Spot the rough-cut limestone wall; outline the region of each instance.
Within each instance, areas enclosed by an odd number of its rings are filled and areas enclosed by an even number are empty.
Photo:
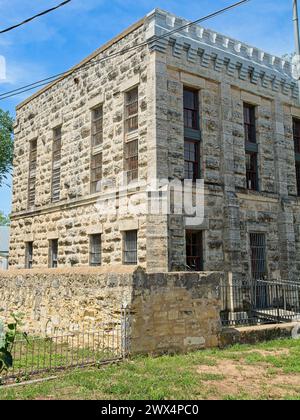
[[[92,326],[94,328],[99,323],[121,322],[121,307],[131,302],[132,288],[132,272],[115,268],[114,272],[104,272],[106,270],[84,269],[42,270],[32,271],[24,270],[1,273],[0,278],[0,316],[7,319],[11,313],[23,313],[24,331],[43,332],[47,329],[59,328],[64,329],[79,327],[80,328]]]
[[[58,238],[59,253],[58,260],[59,267],[70,266],[89,266],[89,233],[96,232],[102,234],[102,266],[112,265],[122,265],[122,233],[120,230],[120,219],[115,215],[107,216],[101,214],[96,204],[88,203],[79,207],[78,204],[71,209],[46,213],[29,218],[17,220],[13,222],[11,245],[10,265],[15,268],[24,268],[25,262],[25,241],[34,241],[33,264],[34,269],[39,268],[48,267],[48,259],[49,239]],[[138,261],[139,265],[145,265],[146,261],[146,217],[139,217],[138,224],[138,238],[139,250]],[[131,222],[132,217],[124,215],[121,220]]]
[[[219,335],[221,331],[220,312],[221,306],[219,285],[223,277],[223,273],[186,273],[150,274],[146,275],[141,271],[134,276],[131,324],[131,350],[132,354],[141,353],[159,353],[182,352],[204,348],[217,347],[219,343]]]
[[[220,271],[224,270],[224,259],[222,235],[223,231],[223,210],[224,202],[222,186],[221,153],[220,118],[220,96],[218,83],[202,80],[201,87],[199,91],[199,100],[201,116],[201,135],[203,140],[200,149],[202,173],[206,182],[206,197],[205,204],[206,220],[202,227],[206,229],[205,247],[204,252],[205,270]],[[184,180],[184,154],[183,91],[184,83],[181,73],[173,68],[167,68],[168,61],[164,63],[163,58],[158,54],[158,58],[164,66],[164,80],[158,100],[157,106],[159,110],[159,124],[165,124],[168,139],[167,143],[161,138],[162,150],[166,157],[160,166],[161,176],[165,178]],[[169,262],[171,271],[184,270],[186,265],[185,252],[185,217],[171,214],[169,221],[170,241]],[[162,113],[163,107],[168,112]],[[194,82],[192,76],[190,82]],[[194,227],[200,229],[200,225]]]
[[[0,273],[0,317],[8,319],[13,311],[23,313],[24,330],[30,333],[43,333],[48,330],[59,329],[96,327],[100,322],[108,323],[112,327],[121,322],[121,308],[126,306],[131,313],[129,332],[130,349],[132,353],[152,353],[186,351],[200,348],[217,346],[220,329],[220,296],[218,287],[223,277],[223,273],[179,273],[149,274],[140,268],[133,272],[128,269],[114,268],[113,272],[97,269],[78,268],[74,269],[46,270],[22,270]]]
[[[146,229],[152,227],[152,222],[137,211],[137,215],[131,215],[122,207],[118,215],[104,215],[97,203],[99,196],[107,200],[112,197],[104,185],[102,194],[90,195],[91,134],[91,107],[103,102],[104,121],[103,158],[103,177],[115,186],[120,185],[124,168],[124,91],[137,84],[139,88],[139,181],[146,182],[148,174],[148,145],[152,124],[149,113],[154,98],[151,92],[154,77],[149,66],[149,53],[146,47],[122,55],[88,68],[76,75],[77,84],[72,76],[65,78],[18,109],[15,131],[14,186],[10,249],[10,267],[20,269],[24,268],[25,258],[25,241],[34,241],[34,268],[48,268],[48,251],[49,239],[59,239],[59,266],[88,265],[89,233],[102,233],[102,265],[122,265],[122,233],[119,225],[120,221],[135,222],[134,227],[139,229],[139,244],[138,265],[146,266]],[[51,204],[51,184],[53,127],[62,124],[61,199],[58,204]],[[36,206],[34,211],[28,213],[27,208],[29,157],[30,139],[38,139],[37,177],[36,186]],[[144,26],[142,25],[106,50],[104,54],[94,57],[97,59],[144,40]],[[142,204],[145,196],[134,199],[138,204]]]
[[[249,232],[261,232],[266,234],[268,275],[272,279],[298,280],[300,272],[299,255],[299,219],[297,215],[300,211],[299,201],[296,197],[296,183],[294,149],[292,133],[292,116],[299,116],[298,104],[292,98],[288,98],[280,92],[273,92],[266,88],[240,79],[236,73],[235,77],[229,76],[224,68],[217,72],[212,61],[206,68],[188,59],[188,54],[184,52],[178,58],[170,46],[165,53],[157,53],[157,60],[160,64],[159,78],[161,91],[157,98],[157,123],[161,128],[157,143],[160,148],[159,172],[163,178],[182,179],[184,165],[182,92],[185,85],[199,90],[201,137],[201,158],[202,174],[206,182],[205,193],[205,220],[202,226],[195,226],[195,228],[204,230],[204,270],[221,270],[233,272],[234,280],[251,277]],[[260,193],[251,192],[246,189],[246,173],[245,144],[243,119],[243,102],[257,105],[257,139],[259,155],[259,171]],[[169,270],[181,270],[185,263],[185,218],[180,216],[170,216],[169,221]],[[166,133],[168,137],[167,146],[164,140]]]
[[[61,200],[88,197],[90,193],[91,107],[95,98],[99,98],[99,103],[103,103],[104,126],[103,153],[103,177],[111,179],[115,183],[119,182],[123,166],[124,116],[124,93],[121,87],[133,79],[139,77],[139,108],[140,176],[143,180],[146,176],[147,156],[146,140],[147,128],[147,69],[149,57],[145,48],[104,61],[98,65],[88,67],[77,75],[78,84],[74,82],[74,76],[67,77],[17,110],[17,121],[15,145],[15,161],[13,213],[27,210],[27,200],[29,140],[38,137],[38,149],[36,201],[37,209],[51,204],[51,173],[53,129],[56,124],[62,124]],[[104,54],[100,54],[96,59],[100,58],[144,40],[144,27],[142,26],[108,49]]]
[[[185,48],[180,55],[174,53],[174,47],[168,46],[165,53],[149,51],[148,47],[128,53],[90,68],[81,74],[77,85],[72,77],[66,78],[18,110],[15,146],[15,170],[10,265],[15,268],[24,268],[25,241],[34,241],[34,267],[48,266],[48,239],[59,237],[59,265],[88,265],[88,232],[92,228],[103,232],[103,265],[120,265],[122,261],[122,233],[120,229],[120,217],[104,217],[95,205],[97,197],[90,196],[90,101],[99,95],[104,101],[104,115],[103,174],[114,182],[118,181],[123,167],[124,108],[123,84],[139,76],[140,103],[139,108],[139,175],[141,180],[158,177],[164,179],[182,179],[184,170],[183,85],[199,89],[201,130],[202,134],[201,162],[206,183],[206,216],[203,225],[193,227],[204,230],[204,270],[232,271],[236,280],[250,275],[249,232],[264,232],[267,236],[267,253],[268,273],[270,278],[299,279],[300,269],[300,237],[299,222],[300,205],[296,195],[296,182],[292,125],[292,116],[300,117],[299,105],[294,98],[272,90],[268,84],[252,84],[249,77],[243,80],[236,68],[231,76],[224,66],[218,69],[212,59],[205,66],[199,65],[200,57],[191,61]],[[123,216],[123,218],[139,223],[138,262],[150,272],[176,271],[185,269],[185,218],[181,216]],[[243,101],[257,105],[257,137],[259,152],[260,193],[252,193],[246,190],[246,178],[243,115]],[[63,122],[62,138],[63,146],[61,205],[50,205],[50,196],[52,127],[56,124]],[[38,136],[37,212],[26,214],[29,140]],[[110,48],[110,53],[145,39],[145,26],[141,26]]]

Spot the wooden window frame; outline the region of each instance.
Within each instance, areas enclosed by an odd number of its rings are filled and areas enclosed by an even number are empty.
[[[60,199],[60,193],[61,185],[60,187],[61,175],[61,161],[62,139],[62,126],[54,128],[53,133],[52,166],[51,192],[51,202],[58,202]]]
[[[256,106],[251,104],[245,103],[244,102],[243,107],[244,123],[245,143],[256,144],[257,142],[257,138],[256,117]]]
[[[138,139],[136,139],[131,141],[125,142],[124,147],[124,169],[126,173],[127,179],[127,183],[129,184],[130,182],[138,180],[139,164],[139,143]]]
[[[102,253],[101,249],[102,245],[102,235],[100,234],[91,234],[89,238],[90,243],[89,244],[89,265],[92,267],[102,266]],[[98,251],[95,251],[95,247],[99,247]],[[97,238],[98,242],[94,240],[96,240]]]
[[[25,268],[28,269],[32,269],[33,267],[33,248],[34,244],[33,241],[31,241],[25,243]]]
[[[204,236],[204,232],[200,230],[186,230],[186,265],[190,271],[203,271],[204,267],[204,248],[203,244]]]
[[[123,261],[124,265],[137,265],[138,261],[138,230],[128,230],[130,231],[125,231],[123,234],[123,240],[124,244],[123,249]]]
[[[103,106],[102,104],[95,107],[91,110],[92,116],[91,131],[92,143],[92,147],[98,147],[102,145],[103,143]],[[97,114],[99,111],[99,115]]]
[[[125,92],[125,136],[129,136],[133,133],[137,132],[139,127],[139,87],[137,86]],[[130,96],[133,95],[133,97]]]
[[[36,183],[37,161],[37,139],[35,139],[30,141],[30,145],[29,146],[30,150],[29,155],[29,166],[28,187],[28,199],[27,206],[29,210],[35,206],[36,196]]]
[[[58,254],[59,248],[58,239],[53,239],[49,241],[49,268],[58,268]]]
[[[246,177],[247,189],[253,191],[259,191],[259,187],[258,166],[258,153],[249,151],[246,150]],[[248,156],[250,156],[250,163],[251,167],[248,166],[247,161]]]
[[[195,140],[186,138],[184,140],[184,163],[185,167],[184,170],[185,174],[185,179],[191,179],[195,181],[200,178],[201,175],[200,170],[200,162],[201,158],[200,153],[200,141]],[[193,144],[195,147],[195,160],[186,159],[186,147],[189,143],[189,145]],[[190,176],[190,172],[189,168],[187,171],[187,163],[189,166],[189,164],[193,165],[192,176]]]
[[[183,97],[184,119],[184,129],[200,130],[199,106],[199,90],[187,87],[184,87],[183,92]],[[193,103],[192,107],[186,102],[187,94],[193,94],[193,99],[194,105]]]
[[[91,194],[95,194],[101,192],[101,188],[98,188],[99,182],[101,185],[101,182],[103,174],[103,156],[102,152],[98,152],[100,153],[92,154],[91,159]],[[100,176],[96,175],[98,170],[101,173]],[[100,160],[97,162],[98,157]]]

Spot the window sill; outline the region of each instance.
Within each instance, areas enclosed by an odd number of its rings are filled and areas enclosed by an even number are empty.
[[[103,143],[101,144],[96,146],[92,146],[91,151],[92,151],[92,155],[97,155],[97,154],[102,152],[103,150]]]
[[[138,137],[138,129],[129,133],[125,134],[125,142],[129,142],[133,140],[136,140]]]

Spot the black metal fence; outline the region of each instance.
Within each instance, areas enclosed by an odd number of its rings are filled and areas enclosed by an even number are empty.
[[[281,281],[253,280],[248,282],[234,283],[224,283],[221,287],[222,308],[221,317],[223,325],[253,325],[269,323],[279,323],[296,321],[300,321],[300,284]]]
[[[123,359],[128,355],[128,313],[124,309],[120,319],[105,323],[83,327],[75,326],[67,329],[61,330],[57,328],[43,332],[44,333],[30,333],[26,339],[22,336],[17,337],[13,349],[13,367],[0,375],[1,383],[7,383],[13,381],[22,381],[30,378],[35,375],[62,370],[70,368],[93,366],[116,361]]]

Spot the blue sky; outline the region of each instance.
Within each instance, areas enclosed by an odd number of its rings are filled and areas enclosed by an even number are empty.
[[[4,83],[0,81],[0,92],[4,92],[60,72],[72,66],[117,34],[156,7],[164,9],[191,20],[194,20],[223,7],[235,2],[235,0],[154,0],[73,0],[70,4],[52,13],[11,32],[0,35],[0,54],[7,59],[7,79]],[[280,56],[293,50],[292,0],[252,0],[247,4],[206,22],[204,26],[223,33],[272,53]],[[0,29],[10,26],[36,13],[60,3],[62,0],[0,0]],[[3,186],[0,190],[0,209],[6,214],[10,212],[11,188]],[[8,100],[0,101],[0,108],[8,110],[14,115],[14,107],[30,94],[26,94]]]

